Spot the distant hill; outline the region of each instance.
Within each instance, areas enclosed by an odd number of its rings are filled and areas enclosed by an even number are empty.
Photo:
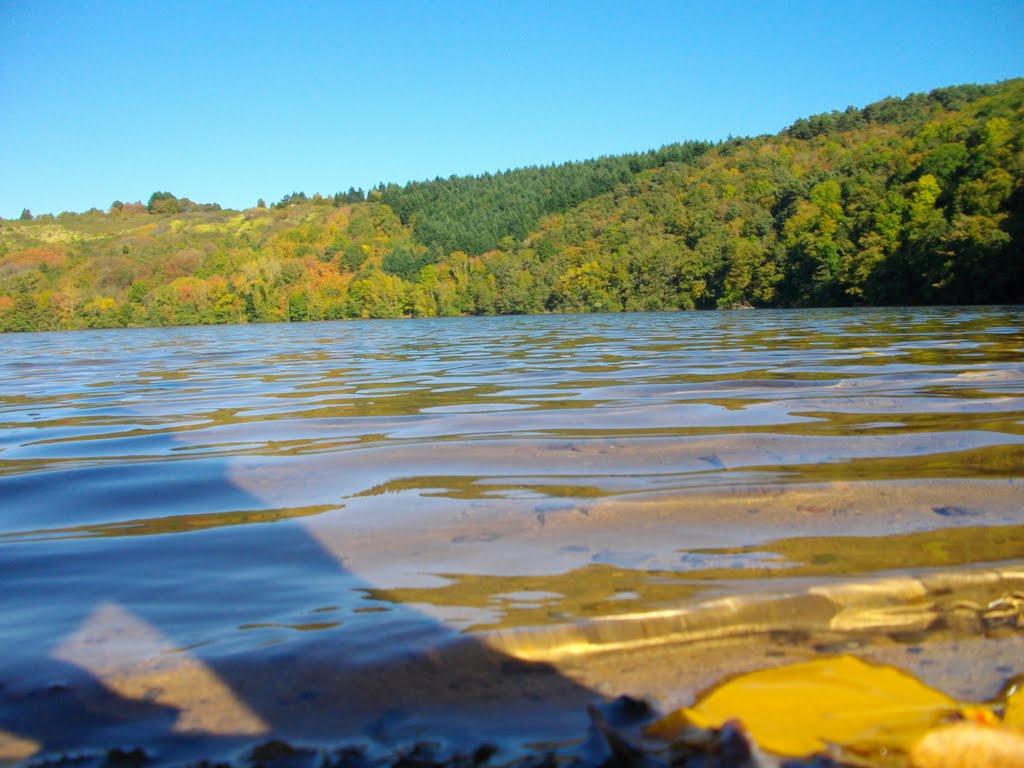
[[[157,191],[146,204],[116,202],[107,210],[0,221],[0,331],[470,314],[683,309],[746,306],[1024,302],[1024,79],[989,85],[957,86],[797,120],[776,136],[671,145],[656,151],[498,173],[355,190],[326,197],[293,193],[275,205],[234,212]]]

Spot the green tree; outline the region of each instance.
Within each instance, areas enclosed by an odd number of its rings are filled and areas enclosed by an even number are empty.
[[[407,244],[399,243],[387,254],[383,258],[381,262],[382,269],[389,274],[397,276],[406,281],[411,281],[415,279],[421,268],[425,265],[423,259],[415,255]]]
[[[905,260],[910,273],[905,295],[915,302],[927,302],[937,300],[952,277],[952,262],[938,247],[949,227],[941,208],[937,206],[942,191],[935,177],[930,174],[925,174],[909,186],[910,199],[905,222]]]
[[[551,299],[553,309],[562,312],[586,312],[619,311],[621,307],[613,287],[612,275],[608,268],[594,259],[575,267],[571,267],[562,274],[555,285]]]
[[[373,271],[365,279],[354,281],[349,289],[349,316],[365,318],[401,318],[405,313],[407,293],[406,286],[400,278],[380,271]]]
[[[787,261],[788,273],[785,278],[785,291],[788,298],[795,303],[803,305],[835,304],[841,296],[839,278],[843,257],[852,247],[847,237],[847,221],[842,205],[840,184],[835,180],[830,179],[812,186],[807,199],[798,201],[793,214],[783,225],[784,243],[789,253]]]
[[[147,204],[147,210],[152,214],[171,214],[178,213],[180,209],[180,204],[178,199],[172,193],[159,191],[152,193]]]

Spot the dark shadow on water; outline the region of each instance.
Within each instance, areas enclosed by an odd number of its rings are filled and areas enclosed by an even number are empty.
[[[6,634],[10,647],[0,666],[0,731],[39,744],[38,757],[74,753],[101,754],[111,747],[138,746],[165,762],[234,758],[270,738],[321,747],[357,742],[392,750],[422,739],[435,739],[462,751],[488,741],[513,746],[584,736],[587,705],[600,697],[545,665],[510,658],[406,606],[386,601],[334,557],[295,519],[324,509],[266,510],[264,502],[232,483],[224,466],[200,465],[204,495],[176,500],[172,489],[188,485],[191,462],[152,463],[145,481],[116,467],[0,479],[0,499],[45,520],[102,514],[101,500],[115,519],[56,533],[52,529],[0,538],[0,582],[8,585],[0,605],[15,626]]]

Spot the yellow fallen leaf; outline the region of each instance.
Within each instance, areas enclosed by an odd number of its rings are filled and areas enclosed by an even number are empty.
[[[1017,682],[1010,689],[1006,696],[1005,710],[1003,721],[1005,724],[1024,731],[1024,682]]]
[[[866,756],[907,752],[926,731],[962,709],[957,701],[893,667],[869,664],[851,656],[843,655],[754,672],[730,680],[701,698],[693,707],[678,710],[649,727],[650,735],[671,740],[687,727],[718,728],[730,719],[739,719],[755,742],[767,751],[780,755],[798,757],[824,751],[832,744],[850,752]]]
[[[1024,764],[1024,733],[1004,725],[987,725],[969,721],[964,721],[933,728],[911,748],[909,759],[911,768],[1021,768]]]

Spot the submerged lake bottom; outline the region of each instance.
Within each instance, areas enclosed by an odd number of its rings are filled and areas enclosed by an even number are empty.
[[[353,744],[389,754],[427,739],[464,754],[487,742],[503,755],[572,754],[587,737],[589,708],[628,694],[666,713],[737,674],[839,653],[894,666],[963,701],[989,701],[1024,670],[1024,330],[1019,307],[558,316],[110,331],[0,336],[0,734],[0,763],[25,765],[72,759],[99,765],[112,747],[143,750],[150,765],[246,759],[258,745],[277,739],[314,750]]]

